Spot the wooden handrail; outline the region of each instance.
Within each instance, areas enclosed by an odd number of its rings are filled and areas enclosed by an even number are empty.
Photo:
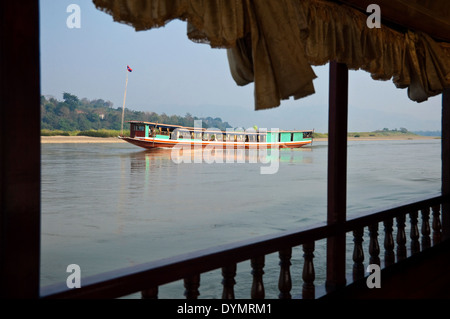
[[[430,197],[417,201],[411,201],[398,205],[387,208],[381,211],[369,211],[362,213],[349,216],[347,220],[344,225],[344,231],[347,232],[351,231],[358,227],[363,226],[368,226],[374,223],[382,221],[388,218],[394,218],[402,214],[410,212],[415,210],[419,210],[424,207],[431,207],[437,205],[450,202],[450,198],[448,196],[436,195],[438,196]]]
[[[441,195],[419,201],[406,203],[400,206],[390,208],[380,211],[351,216],[349,220],[338,225],[328,225],[321,223],[295,230],[274,234],[262,236],[247,240],[215,247],[160,260],[87,277],[82,279],[82,287],[69,290],[65,283],[46,286],[41,289],[41,298],[117,298],[182,279],[191,277],[209,271],[255,258],[296,246],[313,243],[318,240],[327,238],[358,229],[383,221],[388,218],[393,218],[409,212],[449,202],[448,198]]]
[[[283,232],[279,234],[262,236],[247,240],[197,251],[190,253],[125,268],[87,277],[82,279],[82,288],[68,290],[65,282],[41,288],[41,297],[64,298],[114,298],[119,297],[142,290],[148,287],[157,286],[188,277],[196,273],[201,273],[220,268],[226,264],[235,263],[278,251],[282,247],[296,246],[308,242],[328,237],[336,233],[336,227],[327,225],[323,222],[299,230]]]

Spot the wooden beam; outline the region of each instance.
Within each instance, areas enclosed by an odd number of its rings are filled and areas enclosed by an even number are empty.
[[[445,89],[442,95],[442,194],[445,196],[450,196],[450,89]],[[450,238],[450,204],[444,203],[442,206],[442,228],[443,236],[444,240]]]
[[[340,224],[346,223],[346,199],[347,177],[347,137],[348,115],[348,69],[346,65],[332,61],[330,65],[329,92],[329,117],[328,140],[328,175],[327,198],[328,203],[327,208],[327,225]],[[345,256],[346,252],[345,237],[344,231],[342,234],[327,239],[327,272],[326,287],[328,292],[345,285],[346,281],[345,266]]]
[[[0,259],[0,298],[39,298],[40,236],[40,102],[39,37],[39,1],[0,1],[0,97]]]

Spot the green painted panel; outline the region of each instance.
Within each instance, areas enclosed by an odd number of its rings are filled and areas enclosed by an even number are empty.
[[[156,135],[156,138],[163,139],[167,139],[168,141],[169,137],[168,135]]]
[[[149,137],[149,127],[147,124],[145,127],[145,136],[146,138]]]
[[[302,141],[303,139],[303,132],[296,132],[298,133],[294,133],[294,141]]]
[[[271,143],[276,142],[280,141],[279,140],[278,138],[279,134],[277,133],[268,132],[267,135],[267,142]]]
[[[290,142],[291,140],[291,133],[281,133],[281,142]]]

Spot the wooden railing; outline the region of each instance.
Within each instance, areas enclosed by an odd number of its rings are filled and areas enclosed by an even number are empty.
[[[234,289],[237,263],[250,260],[252,280],[252,284],[249,290],[251,299],[262,299],[266,297],[263,279],[266,255],[278,252],[280,268],[278,286],[280,299],[292,298],[292,281],[303,280],[301,296],[304,300],[318,298],[316,291],[314,257],[316,241],[347,233],[353,235],[353,264],[351,278],[358,280],[365,276],[364,230],[368,230],[369,242],[365,250],[369,253],[368,263],[387,267],[412,255],[427,249],[441,241],[441,205],[449,201],[441,195],[377,212],[371,212],[351,217],[343,223],[336,225],[319,224],[294,231],[289,231],[274,235],[269,235],[187,254],[101,274],[82,279],[82,287],[69,290],[65,283],[45,287],[41,289],[41,298],[117,298],[141,291],[142,298],[149,299],[158,298],[158,287],[179,280],[183,280],[186,299],[196,299],[200,293],[200,281],[202,273],[222,268],[222,299],[231,299],[235,297]],[[290,267],[293,248],[302,246],[303,254],[303,269],[302,278],[292,278]],[[384,233],[382,244],[379,233]]]

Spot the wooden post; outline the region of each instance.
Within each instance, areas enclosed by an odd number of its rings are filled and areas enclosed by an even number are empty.
[[[222,274],[223,278],[222,282],[223,286],[222,299],[235,299],[234,286],[236,283],[235,279],[237,268],[237,264],[235,263],[224,267],[222,267]]]
[[[431,247],[431,240],[430,235],[431,233],[429,221],[430,210],[429,207],[428,207],[421,210],[422,214],[422,224],[421,228],[422,240],[421,245],[422,243],[422,250],[425,250]]]
[[[39,1],[20,2],[16,1],[0,1],[0,8],[0,132],[0,297],[9,299],[18,298],[35,299],[39,297],[40,237],[40,70],[39,47]]]
[[[410,213],[411,230],[410,231],[411,245],[410,243],[411,250],[411,254],[415,254],[419,252],[420,252],[420,246],[419,237],[420,239],[418,224],[418,211],[414,211]]]
[[[354,262],[353,267],[353,280],[355,281],[360,279],[364,277],[365,273],[364,260],[364,252],[362,243],[363,243],[364,228],[358,228],[353,231],[354,242],[353,259]]]
[[[396,220],[397,222],[397,232],[396,236],[397,250],[397,261],[402,261],[400,260],[406,259],[407,255],[406,242],[405,222],[406,218],[405,214],[400,214],[402,215],[397,216]]]
[[[253,279],[251,291],[251,299],[264,299],[265,297],[265,290],[263,280],[265,260],[265,256],[263,255],[251,259],[251,264]]]
[[[198,289],[200,285],[200,274],[196,274],[189,277],[185,278],[184,279],[184,283],[185,291],[184,296],[185,294],[186,299],[197,299],[200,294],[199,289]]]
[[[381,264],[379,254],[380,254],[380,250],[378,238],[378,223],[376,223],[369,226],[369,234],[370,238],[369,247],[369,253],[370,257],[369,262],[371,264],[377,264],[379,267]]]
[[[154,286],[147,289],[141,291],[141,298],[144,299],[158,299],[158,293],[159,289],[158,286]]]
[[[432,207],[432,218],[433,240],[433,246],[441,242],[442,240],[442,231],[441,214],[440,210],[441,206],[437,205]]]
[[[292,281],[290,269],[291,263],[292,252],[292,248],[290,247],[279,251],[279,255],[280,263],[279,261],[280,268],[280,272],[278,286],[280,292],[279,297],[281,299],[291,299],[291,295]]]
[[[334,224],[338,226],[346,220],[347,155],[347,134],[348,112],[348,69],[346,65],[332,61],[330,65],[329,94],[329,113],[328,146],[328,175],[327,198],[328,202],[327,215],[327,221],[330,226]],[[346,284],[345,266],[346,260],[345,254],[346,250],[345,243],[346,234],[342,233],[334,237],[327,239],[327,274],[326,285],[327,291],[331,291]]]
[[[315,245],[315,241],[303,244],[304,260],[304,265],[302,273],[303,284],[302,289],[302,299],[315,299],[315,283],[314,285],[315,277],[315,270],[313,261],[314,255]]]
[[[442,93],[442,151],[442,194],[445,196],[450,196],[450,87]],[[443,239],[445,240],[450,238],[450,204],[445,202],[442,206],[442,227]]]
[[[389,218],[389,219],[384,220],[384,230],[385,234],[384,241],[384,250],[385,248],[384,261],[385,267],[387,267],[395,263],[395,257],[394,248],[395,246],[393,236],[393,218]]]

